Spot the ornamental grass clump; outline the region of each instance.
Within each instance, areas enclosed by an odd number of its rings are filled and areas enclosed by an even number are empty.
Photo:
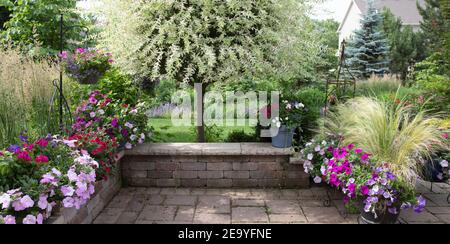
[[[373,98],[362,97],[351,100],[344,104],[338,106],[324,122],[324,133],[332,134],[336,134],[342,137],[342,144],[352,144],[369,152],[381,164],[388,163],[393,173],[402,179],[410,186],[414,186],[416,180],[422,171],[423,163],[422,157],[431,157],[432,154],[445,146],[439,130],[432,122],[436,117],[427,115],[426,111],[412,112],[412,108],[401,101],[396,104],[390,105]]]
[[[23,56],[15,49],[8,48],[6,49],[0,49],[0,138],[0,148],[5,147],[11,143],[17,143],[16,139],[22,130],[26,130],[35,137],[46,134],[48,130],[48,113],[50,106],[49,102],[53,91],[52,81],[58,77],[58,69],[49,62],[45,60],[36,61]]]

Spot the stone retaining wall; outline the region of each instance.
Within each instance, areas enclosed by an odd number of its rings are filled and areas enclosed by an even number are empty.
[[[139,146],[132,150],[127,152],[122,162],[122,178],[124,186],[143,187],[198,187],[221,188],[272,188],[276,187],[293,188],[309,188],[309,177],[304,171],[301,163],[297,163],[291,159],[293,153],[292,149],[277,149],[266,143],[228,143],[226,144],[147,144]]]
[[[121,173],[119,169],[118,171],[106,181],[101,181],[96,183],[95,188],[95,193],[87,204],[83,206],[78,210],[74,208],[62,208],[58,211],[55,211],[55,214],[48,221],[49,224],[91,224],[95,219],[113,198],[119,191],[122,186],[121,177]],[[124,156],[124,152],[118,153],[117,160],[118,168],[120,169],[121,160]]]

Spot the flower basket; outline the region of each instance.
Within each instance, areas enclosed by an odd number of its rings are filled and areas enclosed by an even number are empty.
[[[103,77],[105,73],[93,70],[88,73],[77,79],[77,82],[80,84],[88,85],[95,84]]]
[[[111,55],[111,54],[102,52],[97,50],[93,50],[81,48],[78,48],[72,55],[67,52],[62,52],[60,56],[63,61],[65,66],[65,70],[69,77],[71,77],[79,83],[88,85],[95,84],[99,81],[112,66],[113,61]]]

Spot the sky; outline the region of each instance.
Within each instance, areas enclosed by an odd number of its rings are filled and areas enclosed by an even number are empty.
[[[323,4],[317,5],[317,6],[314,10],[314,14],[313,18],[320,19],[320,20],[329,19],[334,19],[339,22],[343,20],[345,14],[351,0],[326,0]],[[92,0],[85,0],[78,3],[83,7],[89,7],[91,1],[92,2],[94,1]]]
[[[343,19],[351,0],[326,0],[324,3],[317,6],[314,11],[314,18],[322,20],[327,19],[334,19],[340,23]]]

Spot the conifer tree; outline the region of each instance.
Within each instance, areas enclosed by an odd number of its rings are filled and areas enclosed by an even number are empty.
[[[361,21],[361,28],[355,31],[353,37],[349,42],[346,51],[347,62],[350,67],[353,74],[361,78],[369,78],[372,74],[381,75],[385,74],[390,72],[389,65],[390,65],[389,54],[390,50],[388,42],[381,30],[382,26],[382,16],[375,7],[373,0],[368,0],[368,8]]]

